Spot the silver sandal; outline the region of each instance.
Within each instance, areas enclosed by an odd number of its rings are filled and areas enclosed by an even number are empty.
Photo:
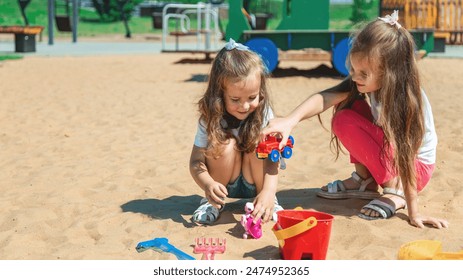
[[[367,190],[366,188],[370,183],[374,181],[373,176],[367,179],[363,179],[359,176],[357,172],[353,171],[351,176],[359,185],[358,189],[354,189],[350,190],[346,189],[342,181],[341,180],[337,180],[326,185],[327,191],[321,190],[317,192],[317,196],[328,199],[346,199],[350,198],[369,199],[374,199],[381,196],[380,192]]]
[[[381,216],[371,216],[361,213],[358,214],[359,217],[368,220],[387,219],[395,215],[398,210],[407,208],[406,202],[403,207],[396,208],[395,206],[388,203],[379,199],[375,199],[371,201],[366,205],[361,208],[364,209],[368,209],[376,212]],[[404,192],[400,190],[397,190],[393,188],[383,188],[383,195],[386,194],[397,196],[405,200]]]

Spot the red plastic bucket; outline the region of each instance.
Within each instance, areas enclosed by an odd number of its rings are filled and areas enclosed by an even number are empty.
[[[331,215],[326,213],[308,210],[282,210],[277,212],[278,222],[273,226],[273,231],[279,242],[279,248],[282,259],[289,260],[301,260],[305,259],[320,260],[326,259],[327,252],[330,238],[332,221],[335,218]]]

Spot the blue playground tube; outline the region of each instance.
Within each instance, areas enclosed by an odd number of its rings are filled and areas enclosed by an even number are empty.
[[[244,44],[247,46],[253,51],[259,54],[267,67],[268,73],[271,73],[277,67],[278,63],[278,49],[271,39],[264,38],[254,38],[249,40]]]
[[[346,66],[346,61],[350,50],[351,44],[351,39],[349,38],[345,38],[338,42],[338,44],[333,48],[332,53],[332,62],[334,67],[338,72],[344,76],[350,75],[349,74],[349,70]]]

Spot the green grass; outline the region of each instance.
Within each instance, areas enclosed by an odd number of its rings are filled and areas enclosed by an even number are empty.
[[[0,61],[8,60],[12,60],[21,59],[24,57],[20,55],[8,55],[8,54],[6,55],[0,54]]]
[[[80,9],[79,14],[80,20],[78,26],[78,36],[95,36],[107,34],[125,34],[125,29],[122,22],[106,23],[102,23],[98,22],[98,15],[94,12]],[[45,27],[43,34],[48,34],[48,14],[46,0],[32,0],[26,9],[26,12],[30,25],[40,25]],[[16,0],[0,0],[0,25],[25,25],[18,5]],[[132,18],[129,23],[130,29],[133,34],[140,33],[149,33],[155,31],[152,27],[152,19],[143,17],[143,18],[138,17],[136,18]],[[56,31],[54,34],[55,37],[70,37],[71,33],[62,32]]]
[[[17,0],[0,0],[0,25],[24,25],[24,23]],[[28,17],[29,23],[32,25],[43,25],[47,23],[47,0],[32,0],[26,9],[26,13]]]
[[[98,16],[95,12],[82,9],[79,10],[80,21],[78,27],[78,36],[89,37],[95,37],[100,35],[117,34],[125,34],[125,29],[122,22],[108,23],[104,23],[98,22]],[[30,25],[41,25],[45,27],[43,34],[48,34],[47,0],[32,0],[27,8],[26,12]],[[15,0],[0,0],[0,25],[22,25],[24,24],[17,1]],[[344,30],[352,28],[352,24],[349,19],[352,13],[352,5],[332,5],[330,8],[330,29],[340,29]],[[162,31],[153,29],[151,17],[134,17],[129,22],[130,29],[133,34],[159,33]],[[368,12],[372,20],[378,16],[378,6],[379,0],[373,0],[373,6]],[[278,24],[278,18],[268,20],[268,29],[275,28]],[[71,37],[70,33],[56,31],[54,34],[55,37]],[[225,27],[227,23],[225,19],[222,25]],[[194,26],[194,20],[191,25]]]

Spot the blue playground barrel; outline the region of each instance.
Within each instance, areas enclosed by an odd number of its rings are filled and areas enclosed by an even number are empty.
[[[349,74],[349,70],[346,66],[346,62],[349,52],[351,44],[350,39],[351,38],[345,38],[338,42],[338,44],[334,47],[332,55],[332,62],[334,67],[338,72],[344,76],[346,76]]]
[[[276,46],[273,41],[267,38],[254,38],[249,40],[244,44],[247,46],[253,51],[259,54],[267,67],[268,73],[272,73],[278,64],[278,50]]]

